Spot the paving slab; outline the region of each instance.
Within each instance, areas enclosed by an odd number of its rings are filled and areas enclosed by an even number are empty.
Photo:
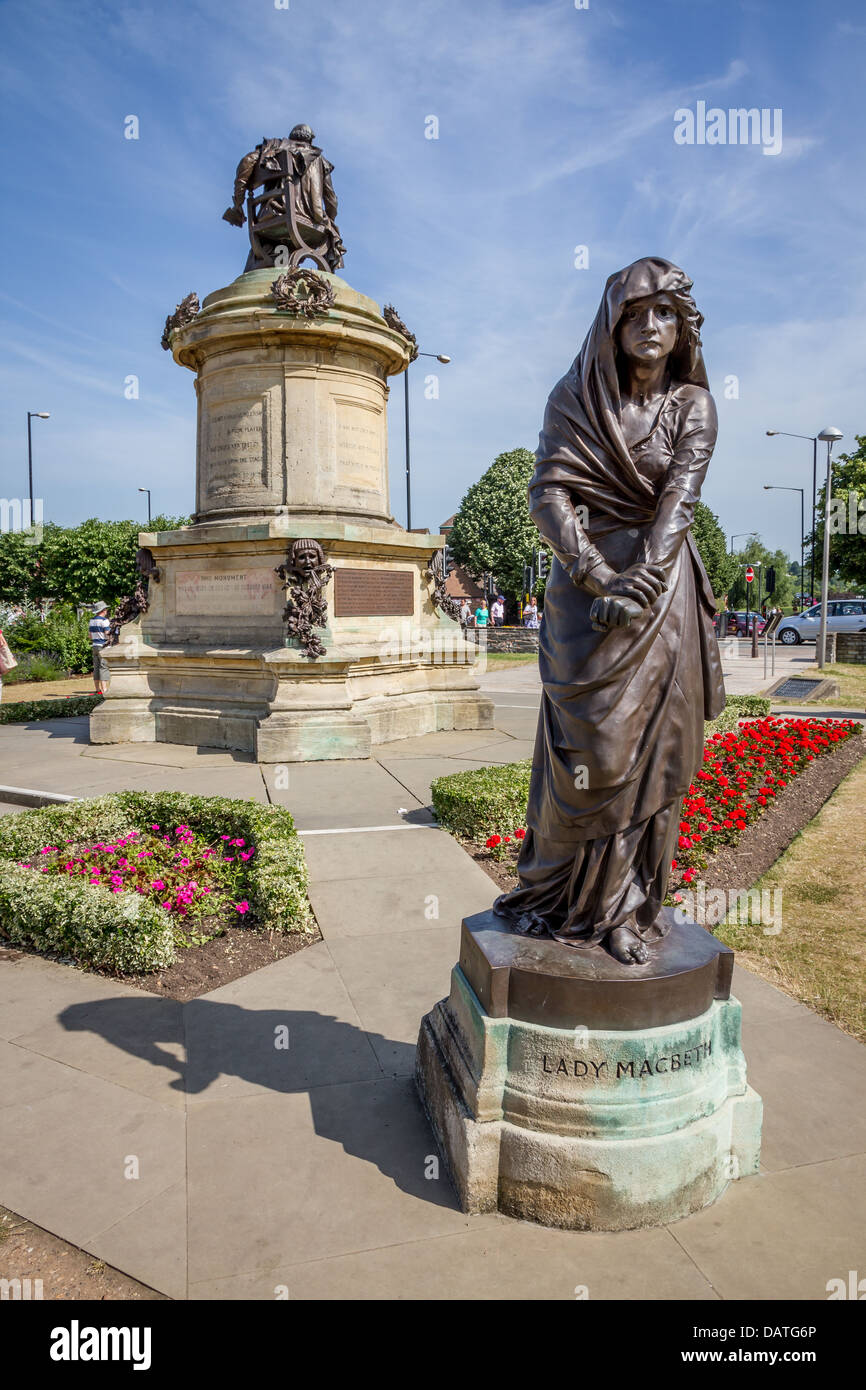
[[[365,833],[359,829],[338,835],[326,834],[305,835],[303,841],[307,865],[312,883],[393,875],[399,865],[426,863],[432,858],[445,870],[452,855],[464,859],[466,853],[444,832],[432,825],[407,825]]]
[[[414,1067],[414,1051],[421,1019],[435,1004],[449,993],[451,971],[459,956],[460,926],[455,923],[444,928],[333,940],[330,944],[331,953],[383,1068],[388,1074],[410,1076]]]
[[[70,1006],[110,999],[128,990],[116,982],[69,965],[63,965],[15,948],[5,948],[0,954],[0,1038],[10,1039],[57,1018],[61,1011]],[[138,991],[129,990],[129,994],[138,995]]]
[[[653,1230],[605,1235],[552,1230],[496,1216],[470,1219],[465,1232],[389,1245],[310,1263],[285,1263],[265,1273],[248,1274],[229,1280],[210,1280],[190,1285],[190,1298],[216,1300],[273,1299],[280,1285],[292,1300],[496,1300],[543,1301],[715,1300],[718,1295],[668,1230]]]
[[[866,1152],[866,1113],[862,1101],[866,1091],[866,1048],[831,1024],[800,1006],[795,1014],[767,1019],[753,1008],[743,1030],[743,1044],[749,1068],[749,1082],[765,1100],[761,1164],[769,1172]]]
[[[85,1249],[92,1236],[112,1225],[183,1177],[185,1162],[185,1113],[122,1087],[55,1062],[64,1071],[63,1088],[28,1102],[3,1108],[4,1143],[0,1152],[0,1199],[14,1211]],[[138,1178],[126,1177],[132,1157],[138,1161]]]
[[[185,1072],[183,1006],[176,1001],[115,984],[111,994],[97,993],[97,997],[84,997],[64,1007],[37,1026],[22,1031],[11,1038],[18,1047],[153,1098],[182,1111],[185,1105],[183,1080]]]
[[[382,765],[398,777],[406,789],[420,804],[428,807],[431,803],[431,783],[436,778],[488,765],[491,760],[472,757],[439,757],[429,756],[424,758],[412,759],[406,758],[393,763],[382,757]]]
[[[400,810],[422,810],[424,805],[383,767],[373,760],[341,760],[303,764],[289,764],[279,769],[274,765],[263,767],[264,778],[272,801],[291,810],[299,829],[330,828],[391,824],[400,823]]]
[[[115,1268],[120,1268],[141,1283],[175,1299],[185,1299],[187,1295],[187,1188],[184,1174],[179,1180],[88,1240],[89,1252]]]
[[[832,1278],[848,1279],[848,1270],[863,1270],[863,1231],[866,1220],[866,1158],[863,1154],[740,1180],[729,1187],[720,1202],[668,1228],[724,1300],[827,1300],[827,1282]]]
[[[314,882],[310,889],[310,898],[317,921],[326,941],[332,942],[347,938],[364,938],[375,935],[391,935],[459,925],[463,917],[489,908],[497,892],[496,884],[466,855],[466,865],[449,864],[447,873],[432,865],[420,871],[352,880],[350,889],[344,880]]]
[[[312,1086],[381,1078],[381,1067],[326,944],[318,943],[186,1004],[184,1013],[188,1053],[187,1096],[196,1105],[216,1100],[302,1091]]]
[[[424,1174],[428,1159],[437,1153],[427,1123],[409,1078],[317,1087],[308,1093],[209,1102],[190,1108],[188,1123],[189,1222],[189,1276],[191,1283],[277,1269],[286,1265],[463,1230],[468,1223],[447,1183],[426,1181]]]

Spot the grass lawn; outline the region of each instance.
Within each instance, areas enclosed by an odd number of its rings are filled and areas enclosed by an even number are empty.
[[[823,701],[811,702],[818,706],[848,705],[862,709],[866,707],[866,665],[851,663],[838,663],[825,666],[823,672],[819,672],[817,666],[805,668],[801,674],[809,677],[819,674],[838,680],[840,687],[840,696]]]
[[[812,822],[802,832],[755,887],[781,890],[781,932],[775,936],[764,935],[761,925],[723,925],[715,933],[738,953],[742,963],[861,1041],[866,1041],[866,1011],[863,986],[866,961],[866,913],[863,906],[863,844],[866,833],[866,763],[861,763],[839,786]]]
[[[82,675],[63,680],[39,682],[10,682],[7,678],[3,680],[2,697],[2,704],[18,703],[55,698],[64,698],[71,695],[84,695],[94,693],[94,684],[92,676]]]
[[[538,657],[536,652],[495,652],[487,651],[486,656],[487,669],[516,665],[526,665],[537,664]]]

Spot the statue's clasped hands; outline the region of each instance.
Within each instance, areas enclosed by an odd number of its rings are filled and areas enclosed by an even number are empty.
[[[603,593],[594,599],[590,611],[590,617],[594,631],[603,631],[616,627],[626,627],[658,598],[668,587],[663,569],[658,565],[638,563],[631,566],[603,582]]]

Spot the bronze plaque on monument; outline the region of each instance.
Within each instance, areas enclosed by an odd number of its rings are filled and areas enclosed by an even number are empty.
[[[334,575],[334,612],[336,617],[365,616],[413,616],[415,576],[412,571],[354,569],[338,567]]]

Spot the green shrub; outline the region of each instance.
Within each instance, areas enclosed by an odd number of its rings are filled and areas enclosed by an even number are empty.
[[[531,767],[531,762],[527,761],[469,770],[435,779],[432,785],[432,803],[439,822],[452,833],[476,840],[495,832],[510,831],[525,824]]]
[[[22,701],[0,705],[0,724],[26,723],[72,717],[88,716],[102,700],[103,696],[95,694],[64,699],[48,699],[37,701]]]
[[[726,700],[726,709],[736,708],[740,718],[759,718],[767,716],[771,713],[771,702],[769,698],[757,695],[729,695]]]
[[[60,680],[67,677],[69,671],[60,664],[53,654],[37,652],[21,656],[17,665],[3,677],[3,683],[10,685],[32,682]]]
[[[315,927],[307,896],[308,879],[302,845],[289,812],[283,808],[227,798],[194,796],[176,792],[134,792],[129,791],[30,811],[0,819],[0,934],[9,941],[68,956],[87,966],[124,973],[161,969],[174,960],[174,924],[169,913],[134,893],[114,893],[59,874],[42,874],[19,863],[36,855],[45,845],[98,842],[158,823],[186,824],[210,839],[226,833],[252,841],[257,851],[246,867],[242,887],[256,925],[269,930],[308,932]]]
[[[74,608],[67,604],[55,606],[44,621],[34,612],[27,613],[16,619],[6,632],[7,641],[17,657],[39,653],[55,659],[58,664],[73,674],[84,674],[92,668],[92,649],[89,636],[87,615],[77,616]]]

